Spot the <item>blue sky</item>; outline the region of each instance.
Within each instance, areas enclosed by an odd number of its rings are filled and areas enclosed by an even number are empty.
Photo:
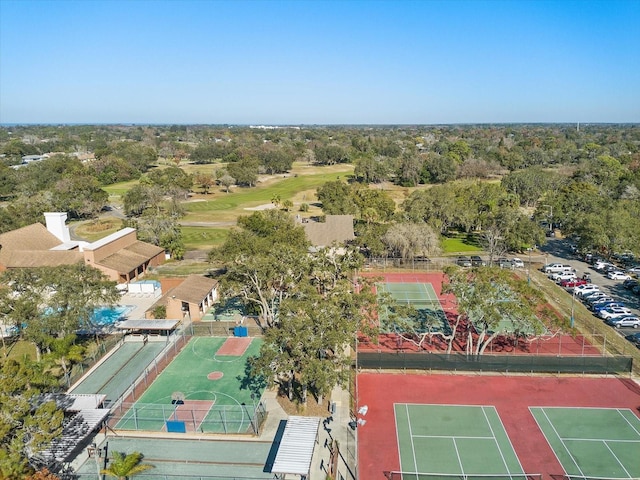
[[[640,122],[640,0],[572,1],[534,0],[315,1],[101,0],[68,1],[0,0],[0,123],[172,123],[287,124],[408,124],[530,122]]]

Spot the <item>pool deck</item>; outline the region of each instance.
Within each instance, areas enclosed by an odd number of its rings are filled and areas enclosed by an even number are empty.
[[[127,293],[122,295],[118,304],[124,306],[130,306],[135,308],[126,315],[127,320],[145,319],[144,313],[159,300],[160,296],[154,296],[151,294],[133,294]]]

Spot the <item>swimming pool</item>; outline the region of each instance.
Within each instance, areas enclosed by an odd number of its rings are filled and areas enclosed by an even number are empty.
[[[119,320],[123,320],[125,316],[135,308],[134,306],[123,305],[125,306],[107,306],[94,308],[91,318],[91,324],[99,326],[111,325]]]

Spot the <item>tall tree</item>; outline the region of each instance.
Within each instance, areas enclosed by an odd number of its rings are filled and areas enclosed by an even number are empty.
[[[494,339],[500,335],[537,335],[544,331],[544,326],[537,315],[539,305],[544,302],[541,293],[513,275],[510,271],[497,268],[487,268],[467,270],[451,267],[445,270],[448,280],[442,287],[442,292],[455,294],[458,314],[457,325],[464,316],[469,325],[466,335],[467,354],[482,355]]]

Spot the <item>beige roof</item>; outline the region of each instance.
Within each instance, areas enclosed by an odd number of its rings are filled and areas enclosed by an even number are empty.
[[[182,301],[195,304],[200,304],[213,289],[217,288],[219,281],[198,275],[190,275],[184,282],[169,292],[167,296],[174,297]]]
[[[7,268],[32,268],[49,266],[50,267],[73,264],[81,262],[85,259],[80,251],[54,251],[45,250],[43,251],[7,251],[5,256],[0,253],[0,263]]]
[[[327,215],[324,223],[316,222],[303,223],[306,235],[312,245],[319,247],[324,247],[332,245],[335,242],[339,244],[355,239],[353,224],[353,215]]]
[[[0,234],[0,263],[8,268],[21,268],[64,265],[76,263],[83,260],[83,255],[78,250],[49,250],[62,244],[59,239],[47,230],[40,222],[15,230]]]
[[[18,229],[0,234],[0,244],[4,250],[48,250],[62,243],[59,239],[49,232],[43,224],[39,223],[35,223]]]
[[[133,271],[160,253],[164,252],[163,248],[145,242],[137,241],[136,242],[122,249],[117,252],[102,259],[97,264],[118,272],[121,274],[126,274]]]

